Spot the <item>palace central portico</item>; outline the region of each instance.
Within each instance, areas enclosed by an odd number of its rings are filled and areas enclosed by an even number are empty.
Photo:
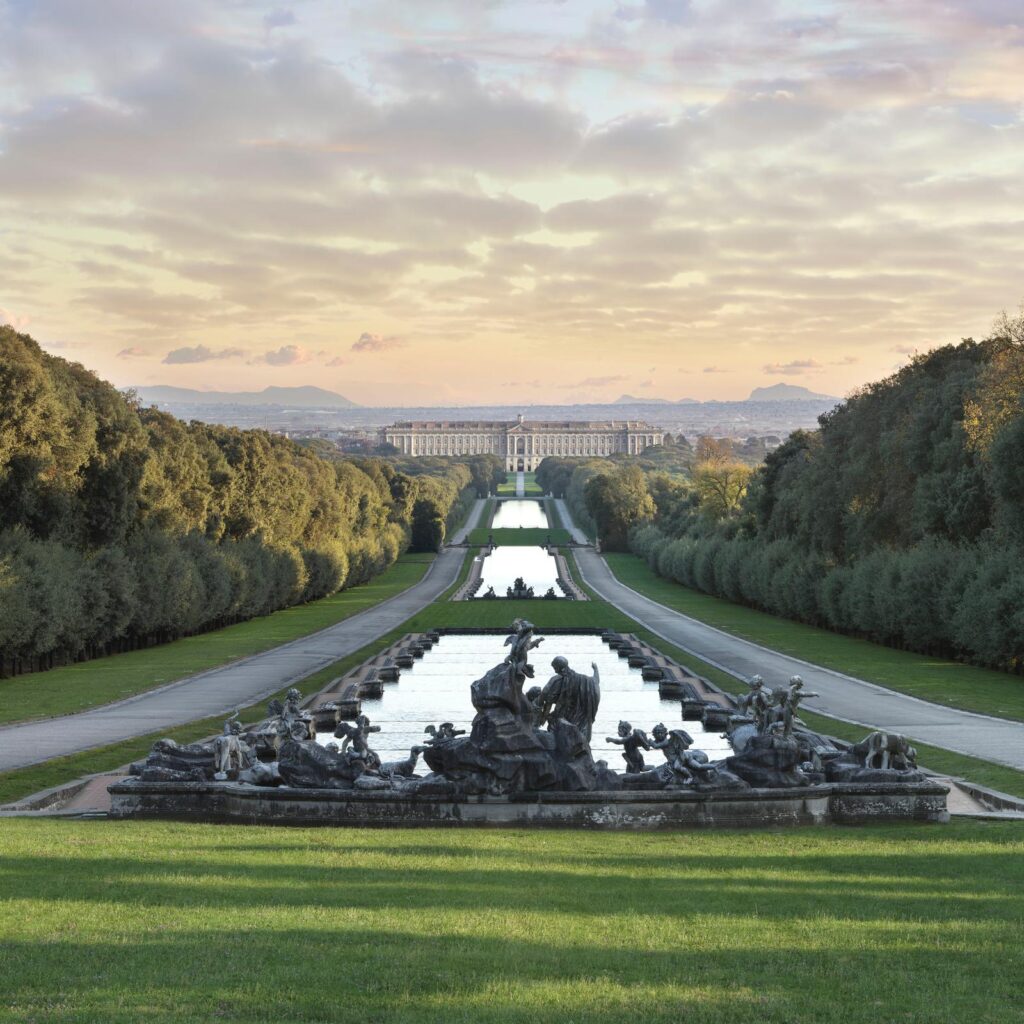
[[[597,457],[620,452],[637,455],[649,446],[663,444],[664,432],[640,421],[589,422],[583,421],[525,421],[521,414],[515,421],[421,421],[396,423],[381,430],[381,441],[394,446],[403,454],[414,456],[459,456],[481,454],[494,454],[504,457],[507,471],[534,471],[544,457]]]

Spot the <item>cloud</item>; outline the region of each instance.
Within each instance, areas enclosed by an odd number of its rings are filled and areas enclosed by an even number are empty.
[[[766,373],[776,375],[784,375],[791,376],[817,372],[823,368],[822,364],[813,359],[805,359],[801,360],[795,360],[784,364],[780,363],[765,364],[762,369]]]
[[[391,350],[406,345],[406,340],[400,336],[383,336],[377,333],[363,332],[358,339],[352,346],[352,352],[378,352]]]
[[[263,25],[268,30],[291,26],[297,23],[296,17],[292,11],[284,8],[278,8],[267,13],[263,18]]]
[[[19,315],[8,309],[0,307],[0,324],[6,324],[18,330],[22,330],[30,325],[30,317]]]
[[[1019,114],[1020,5],[1011,0],[814,5],[712,0],[535,0],[446,0],[430,15],[422,4],[330,5],[327,0],[146,4],[137,0],[0,2],[0,272],[4,305],[44,321],[39,332],[78,338],[108,364],[142,337],[154,363],[189,337],[205,341],[172,361],[203,363],[223,358],[239,337],[253,355],[301,338],[317,366],[391,349],[410,337],[396,394],[409,400],[427,383],[436,392],[459,360],[452,394],[467,402],[493,386],[493,351],[542,353],[548,368],[543,390],[623,360],[653,380],[668,339],[685,339],[687,371],[751,376],[767,361],[784,373],[794,352],[815,351],[834,386],[882,374],[890,345],[924,352],[939,340],[986,332],[992,312],[1017,300],[1024,203],[1024,125]],[[337,323],[386,325],[389,335],[372,334],[338,345]],[[252,366],[253,386],[295,357],[286,352]],[[836,350],[859,353],[862,370],[819,346],[831,337]]]
[[[890,351],[905,355],[912,355],[919,351],[918,347],[910,345],[901,344],[899,345],[890,346]]]
[[[284,366],[297,365],[309,362],[312,358],[312,354],[300,345],[290,344],[257,356],[253,361],[257,363],[263,363],[273,366]]]
[[[606,376],[592,376],[572,383],[568,383],[562,386],[570,388],[603,387],[615,383],[628,381],[628,377],[621,375],[608,375]]]
[[[707,374],[711,374],[728,373],[729,371],[725,369],[719,367],[715,365],[703,367],[702,373]]]
[[[348,364],[349,360],[346,357],[336,356],[326,363],[326,367],[340,367]]]
[[[248,353],[243,349],[230,347],[217,350],[213,350],[203,344],[192,347],[182,347],[168,352],[162,360],[163,364],[191,364],[244,357]]]
[[[857,364],[860,358],[852,355],[846,355],[837,360],[829,362],[829,365],[834,366],[847,366]]]
[[[116,358],[121,359],[127,359],[143,357],[148,354],[145,350],[138,346],[134,346],[122,349],[116,354]]]

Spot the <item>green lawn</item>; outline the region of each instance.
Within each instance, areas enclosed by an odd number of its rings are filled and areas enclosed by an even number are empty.
[[[697,592],[657,576],[642,559],[630,554],[606,554],[607,562],[622,583],[669,607],[738,636],[825,667],[942,704],[1011,719],[1024,720],[1024,678],[964,664],[960,662],[902,651],[787,620]]]
[[[817,1024],[1019,1022],[1024,930],[1024,823],[998,823],[675,834],[447,830],[317,830],[163,823],[12,820],[3,825],[0,914],[2,1019],[10,1021],[140,1022],[277,1021],[511,1024],[658,1022]]]
[[[524,492],[526,496],[539,496],[544,493],[542,488],[536,481],[534,472],[526,472],[524,475]],[[517,492],[516,485],[516,473],[511,471],[508,475],[509,479],[503,484],[498,485],[496,492],[499,496],[515,496]]]
[[[272,648],[331,625],[401,592],[421,579],[434,556],[430,554],[405,555],[373,581],[323,599],[221,629],[141,650],[0,681],[0,723],[65,714],[112,702],[198,672]]]

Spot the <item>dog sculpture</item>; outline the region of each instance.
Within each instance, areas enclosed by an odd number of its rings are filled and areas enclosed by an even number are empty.
[[[863,760],[866,768],[906,770],[916,768],[917,752],[903,735],[878,731],[874,731],[850,749]]]

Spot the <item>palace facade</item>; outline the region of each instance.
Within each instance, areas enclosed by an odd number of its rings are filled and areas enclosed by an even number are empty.
[[[526,421],[521,415],[514,421],[419,421],[399,422],[380,430],[380,441],[394,446],[403,454],[414,456],[461,456],[479,454],[492,454],[504,457],[507,471],[534,471],[544,457],[598,457],[619,452],[638,454],[650,446],[664,443],[664,432],[643,422],[635,421],[590,422],[580,421]]]

